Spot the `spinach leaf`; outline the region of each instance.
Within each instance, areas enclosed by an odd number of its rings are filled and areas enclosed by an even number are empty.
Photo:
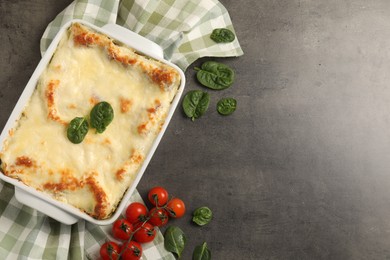
[[[67,136],[70,141],[75,144],[78,144],[82,142],[86,135],[88,131],[89,127],[89,125],[85,117],[75,117],[69,124],[67,130]]]
[[[201,226],[208,224],[211,221],[212,217],[212,212],[210,208],[204,206],[204,207],[197,208],[193,213],[193,216],[192,221]]]
[[[167,251],[174,253],[180,258],[181,254],[184,249],[186,242],[186,237],[184,233],[179,227],[173,226],[169,226],[166,230],[164,234],[164,246]]]
[[[207,61],[202,64],[201,68],[195,68],[197,71],[197,78],[200,83],[206,87],[216,90],[222,90],[227,88],[231,86],[234,82],[235,74],[233,70],[228,66],[224,64],[212,61]]]
[[[96,129],[98,133],[100,133],[104,132],[107,126],[112,122],[114,115],[113,109],[109,103],[104,101],[95,105],[91,111],[90,116],[90,122],[92,127]]]
[[[218,28],[213,30],[211,35],[210,36],[211,39],[217,43],[228,43],[234,41],[235,37],[235,35],[231,30],[224,28]]]
[[[191,118],[192,120],[193,121],[201,116],[207,111],[210,102],[210,98],[209,93],[198,90],[192,90],[194,91],[189,91],[185,96],[182,103],[183,109],[187,117]]]
[[[211,251],[208,249],[207,244],[205,241],[202,245],[196,246],[193,252],[193,255],[192,260],[210,260],[211,258]]]
[[[217,104],[217,111],[222,115],[229,115],[233,113],[236,110],[237,102],[234,98],[224,98],[220,100],[219,100]]]

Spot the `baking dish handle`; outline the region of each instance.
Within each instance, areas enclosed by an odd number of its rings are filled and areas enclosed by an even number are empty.
[[[116,24],[106,24],[101,28],[123,43],[140,51],[140,52],[152,57],[159,59],[163,59],[164,57],[163,51],[161,47],[157,44],[150,40],[145,38],[134,32]]]
[[[15,186],[15,196],[18,201],[23,204],[29,206],[58,221],[65,224],[70,225],[76,223],[79,219],[72,215],[51,204],[47,203],[31,194],[26,192],[23,190]]]

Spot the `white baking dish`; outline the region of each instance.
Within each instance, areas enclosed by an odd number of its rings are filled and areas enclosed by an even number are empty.
[[[164,59],[161,47],[149,40],[135,33],[115,24],[108,24],[100,28],[81,20],[72,20],[62,27],[50,45],[48,49],[42,58],[27,84],[11,114],[0,136],[0,152],[3,148],[4,140],[7,139],[10,132],[15,126],[36,87],[39,78],[41,74],[46,68],[50,61],[56,49],[59,42],[63,35],[73,22],[77,22],[85,25],[108,36],[113,39],[123,43],[140,53],[167,64],[175,68],[179,73],[181,77],[181,83],[178,91],[173,101],[165,122],[162,128],[145,159],[133,183],[128,189],[113,215],[109,219],[99,220],[93,218],[87,214],[72,206],[56,200],[50,196],[36,190],[15,179],[8,177],[0,172],[0,179],[12,184],[15,186],[15,196],[18,201],[39,211],[65,224],[75,224],[79,219],[83,219],[95,224],[102,225],[107,225],[113,223],[120,215],[130,198],[141,178],[158,145],[177,106],[184,89],[185,83],[185,76],[179,67]]]

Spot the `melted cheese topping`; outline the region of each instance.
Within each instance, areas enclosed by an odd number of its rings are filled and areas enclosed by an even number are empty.
[[[56,199],[74,206],[97,219],[106,219],[112,214],[126,191],[131,185],[152,144],[161,128],[180,83],[180,76],[174,68],[136,53],[128,47],[117,45],[109,38],[75,22],[63,37],[50,63],[39,79],[39,83],[15,128],[5,142],[1,156],[3,173],[39,190],[49,194]],[[91,128],[82,143],[74,144],[69,141],[66,134],[68,124],[75,117],[88,116],[94,105],[103,100],[111,104],[114,111],[114,119],[103,133],[99,134]]]

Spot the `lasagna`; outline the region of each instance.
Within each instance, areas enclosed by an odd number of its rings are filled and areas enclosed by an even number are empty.
[[[131,48],[115,41],[109,37],[79,23],[73,23],[61,39],[50,62],[41,75],[33,93],[20,118],[3,144],[3,149],[0,153],[1,171],[7,176],[17,179],[27,185],[52,196],[56,200],[72,205],[96,219],[107,219],[115,210],[127,189],[131,186],[142,164],[164,123],[174,97],[177,93],[181,81],[179,72],[171,66],[138,53]],[[102,134],[90,128],[82,142],[77,144],[72,143],[67,136],[67,131],[70,121],[78,116],[88,118],[90,112],[96,104],[103,101],[110,104],[114,113],[113,119]]]

